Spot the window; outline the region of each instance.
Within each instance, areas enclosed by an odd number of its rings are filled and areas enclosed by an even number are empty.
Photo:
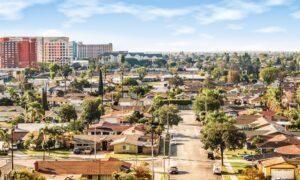
[[[123,150],[129,150],[129,146],[127,145],[123,145]]]

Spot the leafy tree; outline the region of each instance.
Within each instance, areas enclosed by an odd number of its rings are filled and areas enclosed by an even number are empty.
[[[229,118],[223,112],[222,117],[223,115],[222,120],[218,119],[214,119],[206,124],[205,125],[202,129],[201,132],[200,138],[204,145],[204,149],[218,150],[216,149],[220,150],[222,166],[223,164],[223,157],[224,151],[225,149],[234,150],[238,148],[242,148],[244,144],[246,141],[246,135],[242,132],[241,132],[237,129]],[[225,119],[228,118],[228,121]]]
[[[248,167],[243,171],[243,175],[246,177],[243,179],[248,180],[266,180],[269,179],[265,177],[263,173],[256,169],[251,167]]]
[[[273,81],[277,79],[279,72],[280,71],[276,68],[272,67],[267,67],[263,69],[262,69],[260,73],[260,78],[265,82],[268,84],[272,83]]]
[[[183,120],[177,113],[179,112],[177,108],[173,105],[163,105],[162,107],[158,109],[153,112],[153,117],[155,121],[156,119],[156,123],[158,123],[160,129],[161,128],[163,130],[165,125],[167,125],[169,121],[170,128],[171,127],[174,125],[178,125],[179,122]]]
[[[82,106],[83,110],[81,117],[81,119],[89,123],[91,123],[95,121],[100,119],[100,116],[104,114],[104,108],[100,105],[102,104],[101,101],[103,101],[99,98],[91,100],[86,100],[84,101]]]
[[[139,79],[142,81],[147,74],[147,69],[145,67],[141,67],[136,70],[139,76]]]
[[[20,96],[16,91],[15,89],[11,87],[7,87],[6,92],[9,94],[10,98],[14,103],[15,104],[19,104],[20,102]]]
[[[68,77],[72,72],[72,70],[68,64],[66,64],[62,67],[61,72],[62,70],[62,74],[64,78],[64,81],[65,91],[66,93],[66,89],[67,87],[66,82]]]
[[[225,93],[223,90],[217,89],[212,90],[210,89],[204,89],[196,98],[194,102],[193,103],[193,110],[198,114],[202,113],[204,111],[212,111],[219,110],[222,105],[224,105],[224,101],[226,98]]]
[[[222,72],[220,68],[216,67],[216,69],[215,67],[211,73],[211,76],[214,78],[218,79],[222,76]]]
[[[235,67],[233,66],[231,67],[230,67],[227,78],[227,81],[231,83],[235,83],[239,82],[240,78],[239,70]]]
[[[267,90],[267,91],[263,97],[263,99],[265,102],[267,106],[270,110],[278,112],[281,111],[282,106],[281,102],[282,96],[281,92],[279,88],[271,87],[270,86]]]
[[[144,86],[133,86],[129,88],[129,93],[133,93],[137,95],[136,96],[137,102],[141,96],[145,95],[148,90],[148,88]]]
[[[62,123],[63,122],[71,122],[69,121],[73,120],[75,121],[77,118],[77,114],[76,110],[74,106],[70,104],[65,104],[61,106],[58,110],[58,115]]]
[[[26,122],[30,122],[31,123],[42,120],[42,119],[44,115],[44,110],[41,104],[35,101],[36,102],[32,102],[28,104],[26,114]]]
[[[46,180],[46,177],[38,173],[34,173],[30,171],[27,169],[20,169],[16,171],[14,171],[12,172],[15,180]]]
[[[177,75],[175,75],[175,76],[170,79],[169,78],[169,83],[170,85],[175,87],[182,86],[184,83],[183,79],[181,78]]]
[[[138,122],[139,122],[140,119],[144,117],[143,114],[138,111],[134,111],[131,115],[127,116],[126,119],[129,123],[134,124]]]
[[[126,78],[125,78],[122,84],[122,85],[129,86],[138,86],[138,83],[135,79],[128,77]]]
[[[53,79],[59,71],[60,70],[60,66],[54,63],[50,64],[49,67],[50,75],[51,79]]]
[[[7,131],[8,130],[0,129],[0,140],[4,141],[5,145],[8,147],[9,147],[11,136]]]
[[[10,123],[13,125],[17,125],[19,123],[24,123],[25,122],[25,118],[22,116],[21,115],[14,117],[11,121],[10,119]]]

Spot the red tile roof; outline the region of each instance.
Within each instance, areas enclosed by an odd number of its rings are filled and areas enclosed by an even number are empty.
[[[282,154],[291,155],[300,155],[300,145],[290,145],[281,147],[275,149],[275,152]]]

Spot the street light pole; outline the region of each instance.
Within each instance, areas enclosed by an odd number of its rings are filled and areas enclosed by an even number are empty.
[[[14,127],[12,127],[11,132],[11,168],[13,172],[14,168],[14,153],[13,150],[14,152],[13,148],[14,136],[13,138],[14,134]]]
[[[153,144],[154,139],[153,141],[154,137],[153,138],[154,134],[154,131],[153,133],[154,127],[153,123],[152,122],[151,129],[151,145],[152,159],[152,180],[154,180],[154,150],[153,146],[154,142]]]

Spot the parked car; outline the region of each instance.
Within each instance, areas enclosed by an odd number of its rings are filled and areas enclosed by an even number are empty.
[[[92,154],[93,150],[93,148],[89,147],[85,149],[81,152],[84,154]]]
[[[73,153],[76,154],[81,154],[81,150],[78,148],[74,148]]]
[[[214,157],[214,153],[212,152],[208,152],[208,159],[214,160],[215,158]]]
[[[176,165],[171,165],[169,171],[170,174],[178,174],[178,169]]]
[[[255,156],[253,155],[246,155],[242,158],[248,161],[254,161],[255,160]]]
[[[221,175],[221,168],[218,164],[214,164],[213,167],[213,174],[217,175]]]
[[[177,140],[175,139],[171,139],[171,145],[177,145]]]
[[[10,149],[15,150],[13,151],[18,150],[18,148],[16,144],[12,144],[14,145],[10,146]]]

